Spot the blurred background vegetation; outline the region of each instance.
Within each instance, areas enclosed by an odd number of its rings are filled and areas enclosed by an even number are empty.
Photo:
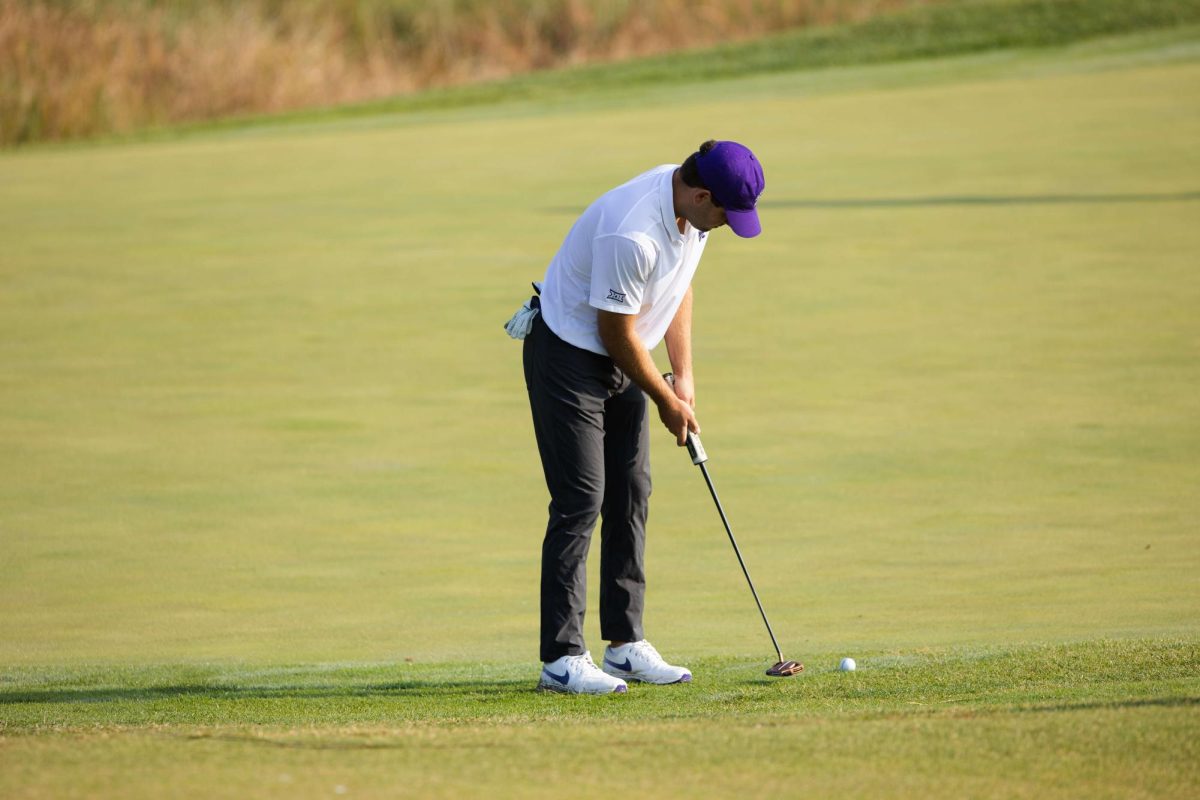
[[[0,147],[176,128],[181,125],[277,114],[366,113],[494,101],[518,95],[555,95],[599,88],[686,82],[755,73],[941,56],[994,49],[1053,46],[1097,36],[1200,23],[1200,0],[117,0],[115,0],[0,0]]]
[[[785,28],[864,20],[885,11],[930,4],[928,0],[284,0],[0,0],[0,145],[125,132],[149,126],[358,102],[412,92],[423,88],[475,82],[562,65],[615,60],[744,39]]]

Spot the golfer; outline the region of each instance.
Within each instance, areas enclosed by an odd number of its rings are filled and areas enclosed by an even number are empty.
[[[647,397],[655,403],[660,420],[682,446],[689,430],[698,434],[691,343],[693,293],[691,283],[711,231],[726,224],[740,237],[755,237],[761,230],[755,206],[765,182],[760,164],[748,148],[733,141],[707,141],[681,165],[658,166],[601,196],[576,221],[548,268],[540,290],[506,326],[513,338],[523,338],[523,365],[538,448],[551,501],[542,552],[540,602],[540,689],[572,693],[604,694],[627,691],[627,680],[664,685],[692,680],[690,670],[667,663],[644,637],[642,621],[645,587],[643,556],[650,484]],[[586,560],[596,519],[601,517],[600,634],[609,643],[600,667],[593,661],[583,638],[586,592]],[[663,379],[649,353],[664,339],[675,380],[673,388]]]

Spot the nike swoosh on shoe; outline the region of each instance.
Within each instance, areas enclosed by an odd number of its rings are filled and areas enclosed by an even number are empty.
[[[606,664],[616,669],[628,672],[632,671],[632,665],[631,660],[627,657],[623,664],[616,663],[607,657],[604,659]]]
[[[547,669],[543,669],[543,674],[551,678],[565,687],[569,681],[569,674],[565,673],[561,676],[554,673]]]

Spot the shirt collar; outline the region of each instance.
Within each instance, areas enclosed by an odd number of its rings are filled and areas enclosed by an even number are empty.
[[[682,243],[686,237],[680,233],[676,218],[674,207],[673,180],[675,170],[665,173],[660,190],[660,207],[664,226],[670,240],[676,243]]]

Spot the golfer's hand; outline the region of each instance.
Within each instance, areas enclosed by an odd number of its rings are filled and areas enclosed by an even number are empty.
[[[694,382],[690,376],[685,377],[675,374],[673,384],[673,389],[676,396],[690,407],[694,411],[696,404]]]
[[[687,435],[689,430],[698,435],[701,431],[693,411],[690,405],[679,398],[670,398],[671,402],[664,402],[658,405],[660,419],[667,428],[676,436],[678,446],[685,446]]]

